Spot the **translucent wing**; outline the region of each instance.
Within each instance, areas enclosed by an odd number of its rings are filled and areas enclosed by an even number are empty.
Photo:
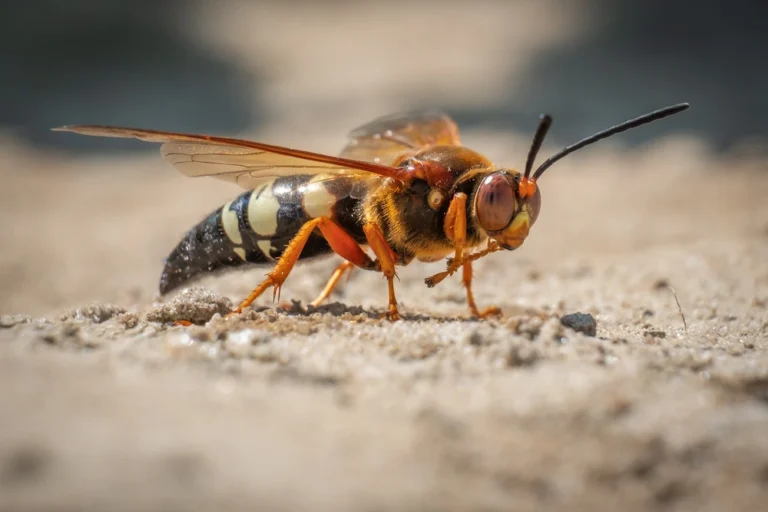
[[[163,156],[185,175],[192,177],[210,176],[232,182],[248,189],[254,188],[265,179],[294,174],[323,174],[329,177],[349,175],[361,175],[369,179],[376,176],[403,180],[406,176],[405,171],[377,163],[327,155],[251,141],[221,137],[165,132],[149,130],[100,126],[66,126],[55,130],[98,136],[136,138],[145,141],[163,143],[161,150]]]
[[[458,128],[456,124],[448,115],[438,111],[423,111],[398,114],[382,117],[356,128],[349,134],[350,140],[341,153],[342,157],[384,165],[396,165],[401,160],[425,148],[436,145],[461,145]]]
[[[257,150],[248,147],[171,141],[164,143],[161,147],[162,156],[185,175],[191,177],[200,177],[209,176],[234,183],[246,189],[257,188],[258,183],[271,178],[294,174],[330,174],[335,175],[368,174],[339,164],[310,161],[305,159]]]

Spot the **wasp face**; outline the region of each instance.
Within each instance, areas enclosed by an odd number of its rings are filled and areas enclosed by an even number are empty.
[[[478,223],[482,229],[486,231],[489,237],[493,238],[505,249],[512,250],[521,246],[538,216],[541,203],[541,196],[538,188],[531,180],[527,180],[518,173],[505,170],[498,170],[485,177],[479,185],[474,198],[474,209]]]

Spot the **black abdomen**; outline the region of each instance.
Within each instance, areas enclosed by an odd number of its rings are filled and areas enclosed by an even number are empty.
[[[330,216],[362,244],[365,238],[357,220],[358,200],[350,196],[352,182],[345,178],[325,179],[321,176],[297,175],[269,180],[256,189],[245,193],[213,212],[188,232],[168,257],[160,281],[160,293],[165,294],[205,274],[246,265],[272,263],[279,259],[288,244],[304,223],[318,216]],[[331,253],[330,247],[321,235],[313,233],[302,252],[301,259]]]

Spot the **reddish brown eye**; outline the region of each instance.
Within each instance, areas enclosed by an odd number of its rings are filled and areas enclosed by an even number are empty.
[[[528,203],[529,205],[530,224],[533,225],[538,217],[541,206],[541,199],[540,188],[536,187],[534,195],[530,198]]]
[[[515,196],[514,190],[507,179],[502,173],[496,172],[486,177],[481,183],[476,194],[475,204],[478,221],[481,227],[490,232],[502,230],[509,224],[516,209]]]

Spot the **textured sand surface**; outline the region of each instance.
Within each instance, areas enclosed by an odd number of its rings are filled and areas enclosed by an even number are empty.
[[[394,324],[377,319],[387,301],[382,276],[357,270],[326,307],[305,310],[338,261],[332,258],[298,266],[283,288],[282,299],[301,301],[290,311],[276,310],[266,297],[238,318],[226,321],[217,314],[249,292],[266,270],[255,269],[203,280],[196,287],[160,301],[155,292],[163,258],[187,228],[240,191],[227,184],[182,178],[155,153],[118,157],[76,157],[40,152],[4,137],[0,167],[0,241],[0,509],[5,510],[619,510],[758,510],[768,495],[768,160],[746,153],[714,154],[693,137],[674,134],[628,150],[608,143],[562,161],[542,179],[543,213],[521,250],[494,254],[477,264],[475,295],[480,306],[498,305],[504,315],[487,321],[468,319],[462,288],[456,276],[429,290],[422,279],[442,269],[444,262],[402,268],[397,289],[405,319]],[[366,110],[302,117],[296,101],[328,102],[366,84],[324,77],[312,89],[303,81],[313,59],[311,49],[265,93],[286,116],[253,134],[264,140],[333,152],[341,145],[345,131],[366,118]],[[490,130],[465,132],[465,143],[508,165],[520,166],[531,134]],[[299,28],[284,20],[264,33],[236,31],[246,40],[230,44],[234,54]],[[562,327],[559,316],[577,312],[593,314],[598,324],[595,338]],[[404,84],[400,77],[366,77],[396,99],[399,83],[418,99],[418,84]],[[182,329],[164,321],[193,314],[212,319],[205,325]],[[494,69],[493,62],[464,58],[479,70]],[[246,22],[224,16],[211,23],[214,27]],[[480,37],[473,51],[482,56],[491,42]],[[459,20],[463,11],[447,9],[446,20]],[[381,99],[375,110],[399,106]],[[337,22],[354,27],[354,14]],[[461,102],[472,96],[448,89]],[[326,48],[346,39],[331,35]],[[491,15],[488,30],[502,31]]]

